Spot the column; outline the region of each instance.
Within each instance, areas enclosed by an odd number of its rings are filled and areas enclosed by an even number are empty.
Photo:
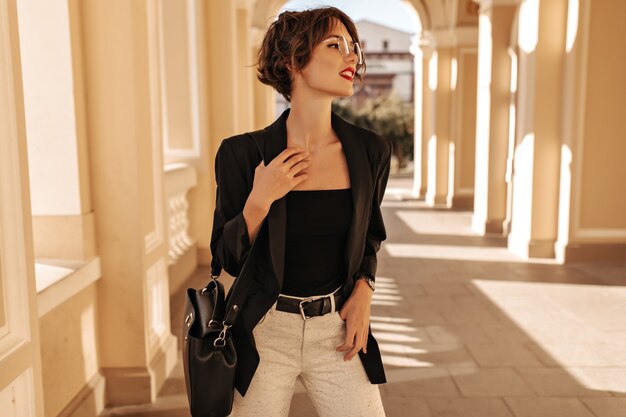
[[[433,51],[428,61],[428,89],[424,99],[430,108],[424,110],[423,126],[426,131],[428,160],[426,202],[429,206],[440,207],[471,207],[473,191],[473,164],[474,130],[476,70],[476,47],[477,31],[472,27],[464,28],[459,27],[452,30],[439,30],[426,32],[424,36],[432,41]]]
[[[556,250],[557,259],[562,262],[626,261],[626,195],[623,191],[621,179],[626,178],[626,165],[624,159],[626,144],[623,139],[626,133],[624,103],[626,88],[623,78],[626,68],[626,52],[623,47],[623,41],[626,37],[626,28],[621,17],[626,13],[626,2],[595,2],[587,0],[573,0],[569,2],[565,52],[564,113],[563,144],[561,151],[559,216],[559,229]]]
[[[250,37],[251,21],[250,17],[251,7],[247,1],[239,1],[236,11],[237,69],[237,80],[239,107],[239,124],[238,129],[242,132],[252,130],[254,122],[253,108],[254,102],[252,82],[253,80],[251,75],[255,73],[254,61],[251,55]]]
[[[239,114],[239,88],[237,84],[239,73],[239,62],[238,50],[236,8],[235,2],[230,1],[224,2],[213,1],[208,4],[207,10],[208,14],[207,28],[209,89],[211,93],[209,98],[211,119],[210,138],[216,151],[222,139],[240,132],[239,125],[240,119]]]
[[[211,208],[215,201],[214,161],[216,152],[223,139],[245,131],[245,125],[241,126],[240,109],[240,89],[237,84],[239,77],[239,62],[238,54],[236,1],[211,1],[206,3],[206,51],[207,71],[209,128],[208,126],[207,150],[209,166],[206,178],[199,178],[197,188],[206,200],[211,202]],[[198,243],[198,262],[203,265],[210,265],[211,258],[210,245],[210,236],[212,215],[196,211],[192,216],[192,228],[200,233],[195,233]],[[203,229],[198,229],[201,224]]]
[[[82,3],[85,75],[87,94],[86,109],[92,171],[92,194],[96,220],[97,240],[103,275],[98,284],[98,300],[99,358],[102,372],[106,379],[106,397],[109,405],[151,403],[178,359],[177,340],[170,332],[169,292],[167,268],[167,243],[163,171],[162,139],[161,86],[159,43],[160,26],[158,4],[149,0],[113,0],[108,2],[92,1]]]
[[[428,81],[430,99],[432,104],[427,137],[428,166],[427,179],[426,203],[430,206],[447,207],[449,162],[451,90],[450,88],[451,70],[453,49],[450,42],[442,42],[446,34],[439,34],[440,41],[435,38],[435,47],[429,60]]]
[[[428,134],[431,129],[429,125],[431,108],[432,104],[430,100],[432,95],[429,89],[428,79],[429,75],[429,63],[432,53],[432,48],[425,44],[427,39],[422,38],[419,42],[411,46],[415,51],[414,55],[415,77],[414,85],[415,91],[414,95],[415,99],[415,122],[414,164],[414,168],[413,195],[418,198],[425,198],[427,186],[428,152],[427,146],[429,137]]]
[[[273,88],[258,81],[255,67],[253,72],[250,73],[252,80],[254,104],[253,109],[254,123],[253,130],[261,129],[272,123],[276,118],[276,92]],[[250,35],[251,39],[253,62],[256,62],[257,57],[257,53],[262,44],[263,38],[267,28],[256,27],[252,27]]]
[[[475,28],[457,28],[457,45],[454,50],[452,63],[451,86],[452,94],[450,159],[448,180],[449,180],[447,203],[451,207],[457,209],[471,209],[473,205],[474,192],[476,109],[477,61],[477,32]]]
[[[511,59],[507,51],[510,44],[511,27],[519,0],[490,0],[481,2],[479,20],[479,49],[476,127],[476,157],[474,207],[472,222],[473,230],[481,234],[503,234],[507,212],[507,184],[505,180],[509,131],[509,110],[511,90]]]
[[[519,69],[516,140],[514,163],[511,232],[508,239],[509,250],[523,257],[551,258],[555,256],[554,245],[557,237],[559,190],[559,169],[561,149],[563,64],[565,47],[567,0],[523,0],[520,6],[518,28],[518,53]]]
[[[0,0],[0,249],[0,357],[0,409],[3,415],[41,417],[45,416],[43,393],[41,354],[36,292],[28,175],[28,162],[18,28],[17,7],[15,0]]]

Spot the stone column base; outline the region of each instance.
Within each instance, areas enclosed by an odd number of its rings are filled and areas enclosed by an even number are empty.
[[[600,242],[570,243],[564,244],[557,242],[556,247],[556,252],[557,258],[561,263],[586,262],[626,261],[626,242],[618,242],[612,243]]]
[[[504,219],[488,219],[480,218],[474,215],[472,218],[472,222],[471,226],[472,230],[481,235],[503,235],[504,231]]]
[[[425,200],[427,190],[425,184],[424,186],[418,187],[413,187],[412,192],[414,196],[418,199],[422,199]]]
[[[515,234],[513,233],[508,236],[508,249],[516,255],[526,259],[531,258],[555,258],[555,240],[534,240],[526,241],[525,239],[517,238]]]
[[[448,200],[446,195],[438,195],[428,194],[427,192],[425,199],[426,204],[431,207],[437,207],[448,208]]]
[[[158,392],[176,363],[178,358],[177,338],[169,333],[165,338],[160,348],[150,362],[149,367],[130,367],[102,368],[101,372],[105,375],[106,383],[106,407],[150,403],[155,400]]]
[[[466,210],[472,210],[474,203],[474,194],[464,194],[462,195],[453,195],[450,199],[450,204],[451,208],[455,209]]]
[[[58,417],[98,417],[104,409],[105,399],[105,380],[102,374],[97,372],[90,380],[57,416]]]

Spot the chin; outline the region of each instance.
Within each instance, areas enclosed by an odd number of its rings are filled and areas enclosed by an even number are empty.
[[[350,97],[354,95],[354,89],[355,88],[351,87],[348,89],[343,89],[343,91],[338,91],[336,94],[337,97]]]

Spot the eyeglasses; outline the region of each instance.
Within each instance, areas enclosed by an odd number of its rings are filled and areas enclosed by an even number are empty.
[[[363,64],[363,54],[360,46],[358,42],[352,42],[349,44],[353,47],[350,48],[348,42],[344,36],[340,35],[336,35],[329,38],[321,42],[324,43],[336,42],[341,55],[345,58],[349,56],[351,52],[355,52],[357,59],[357,64],[359,65]]]

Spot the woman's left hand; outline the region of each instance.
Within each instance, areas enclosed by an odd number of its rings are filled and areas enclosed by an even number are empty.
[[[344,361],[349,361],[362,349],[363,353],[367,353],[367,343],[369,331],[370,309],[373,292],[367,283],[362,280],[357,280],[352,293],[339,312],[340,317],[346,322],[346,336],[345,343],[337,347],[337,351],[342,352],[349,351],[344,357]]]

